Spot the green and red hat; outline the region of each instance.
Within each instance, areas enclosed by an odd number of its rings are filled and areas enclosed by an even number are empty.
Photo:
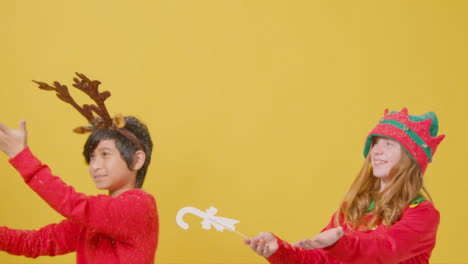
[[[434,112],[429,112],[422,115],[408,115],[408,110],[404,107],[400,112],[392,111],[390,114],[387,108],[385,111],[384,116],[373,130],[369,134],[366,141],[364,151],[364,156],[367,157],[372,143],[372,137],[377,136],[384,137],[392,139],[396,141],[409,153],[412,158],[418,165],[423,174],[427,167],[428,163],[432,161],[432,158],[440,142],[444,139],[445,135],[441,135],[437,136],[438,130],[438,119]]]

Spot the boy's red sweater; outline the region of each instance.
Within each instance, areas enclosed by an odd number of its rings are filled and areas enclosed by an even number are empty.
[[[50,169],[39,161],[31,152],[28,147],[9,161],[19,171],[27,184],[55,210],[67,218],[58,224],[50,224],[36,231],[15,230],[0,226],[0,249],[12,254],[33,257],[44,255],[53,256],[77,251],[77,264],[95,264],[122,263],[129,264],[133,263],[146,264],[154,263],[155,254],[158,242],[159,225],[155,199],[151,195],[140,189],[134,189],[123,193],[117,197],[112,197],[105,195],[89,196],[76,192],[73,187],[67,185],[59,178],[52,175]]]
[[[407,207],[404,211],[400,220],[388,228],[382,224],[378,226],[375,230],[367,231],[351,231],[341,224],[344,228],[344,235],[333,245],[327,248],[307,250],[300,248],[294,248],[286,242],[278,239],[279,249],[267,260],[273,264],[287,263],[292,264],[296,263],[307,264],[319,263],[328,264],[356,263],[367,264],[371,263],[376,264],[420,264],[429,263],[429,259],[436,242],[436,235],[440,219],[439,213],[430,201],[425,201],[419,204],[414,204]],[[329,224],[324,230],[327,230],[334,227],[334,216]]]

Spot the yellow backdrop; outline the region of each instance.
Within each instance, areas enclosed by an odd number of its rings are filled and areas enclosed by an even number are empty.
[[[363,162],[362,152],[365,137],[387,108],[398,110],[405,106],[415,115],[432,110],[438,113],[441,133],[447,134],[426,174],[426,184],[441,214],[441,223],[431,263],[467,263],[468,231],[464,228],[468,213],[465,207],[468,170],[466,166],[468,97],[467,51],[468,9],[464,1],[317,1],[219,0],[111,1],[16,0],[3,2],[0,9],[0,65],[1,87],[0,121],[14,128],[23,117],[28,120],[29,144],[34,153],[67,183],[88,194],[97,194],[81,154],[85,136],[73,134],[71,128],[87,123],[74,109],[56,99],[51,92],[40,91],[30,80],[71,82],[76,70],[102,82],[102,88],[113,92],[108,104],[111,115],[120,112],[137,116],[149,125],[155,144],[153,159],[144,188],[156,197],[160,216],[160,243],[156,259],[158,263],[267,263],[243,245],[243,239],[234,233],[200,229],[200,219],[190,216],[185,218],[191,227],[186,231],[176,226],[175,215],[180,208],[191,205],[204,210],[211,206],[218,207],[219,215],[240,220],[237,230],[252,237],[261,231],[271,231],[291,242],[314,235],[326,225]],[[34,229],[63,219],[25,185],[16,171],[8,164],[6,155],[0,155],[0,225],[24,229]],[[75,254],[51,258],[43,256],[35,260],[0,253],[0,263],[75,263]],[[88,99],[80,96],[80,103]]]

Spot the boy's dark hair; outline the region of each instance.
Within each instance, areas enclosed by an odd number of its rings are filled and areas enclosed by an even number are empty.
[[[116,146],[119,150],[121,155],[126,162],[128,168],[130,169],[134,159],[134,153],[140,149],[126,137],[116,130],[108,129],[97,129],[92,131],[91,135],[88,138],[84,146],[83,154],[87,164],[89,164],[91,155],[101,140],[111,139],[115,141]],[[149,132],[145,124],[141,123],[137,118],[128,115],[125,119],[126,123],[124,128],[134,134],[140,142],[146,155],[145,163],[144,164],[137,173],[135,188],[141,188],[143,184],[147,170],[151,160],[151,156],[153,145]]]

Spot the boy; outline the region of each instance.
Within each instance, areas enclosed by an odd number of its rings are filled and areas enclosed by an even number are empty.
[[[75,79],[74,86],[88,94],[97,102],[97,106],[84,106],[80,108],[71,98],[66,87],[56,82],[53,87],[40,82],[40,89],[56,91],[59,98],[73,105],[90,121],[91,126],[78,128],[75,132],[92,131],[85,144],[83,153],[88,164],[91,177],[98,189],[108,190],[109,195],[88,196],[76,192],[73,187],[66,185],[57,177],[52,175],[49,168],[41,163],[31,152],[27,145],[26,121],[20,121],[20,130],[12,130],[0,122],[0,149],[10,157],[10,162],[18,171],[30,187],[53,208],[67,219],[59,223],[48,225],[36,231],[13,230],[6,227],[0,227],[0,249],[11,254],[22,255],[34,258],[41,255],[53,256],[77,251],[77,263],[154,263],[159,231],[156,203],[153,197],[141,189],[151,157],[152,143],[147,127],[134,117],[116,116],[112,121],[102,103],[111,95],[107,92],[99,93],[97,89],[99,81],[91,81],[83,75],[78,74],[81,80]],[[87,108],[101,116],[95,118],[91,111]]]

